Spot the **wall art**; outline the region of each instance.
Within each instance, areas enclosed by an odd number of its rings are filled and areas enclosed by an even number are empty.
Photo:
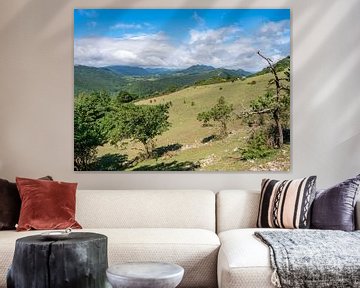
[[[290,54],[291,50],[290,9],[74,9],[74,170],[79,171],[290,171]]]

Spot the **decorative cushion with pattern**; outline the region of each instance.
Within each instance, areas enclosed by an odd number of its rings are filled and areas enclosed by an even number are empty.
[[[278,181],[280,180],[263,179],[261,186],[261,195],[257,223],[257,227],[268,228],[285,228],[290,229],[309,228],[310,224],[310,209],[316,190],[316,176],[311,176],[306,178]]]

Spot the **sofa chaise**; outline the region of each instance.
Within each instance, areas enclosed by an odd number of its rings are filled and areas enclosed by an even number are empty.
[[[269,230],[269,228],[255,228],[256,224],[260,197],[260,193],[256,191],[232,190],[225,190],[217,193],[217,232],[221,243],[221,247],[219,251],[217,271],[219,288],[232,288],[245,287],[250,288],[254,287],[269,288],[274,286],[271,282],[271,277],[273,272],[270,265],[270,255],[268,246],[254,236],[254,231]],[[357,202],[356,211],[356,217],[357,229],[360,230],[360,202]]]
[[[269,248],[252,234],[259,229],[255,228],[260,194],[256,192],[237,190],[226,190],[216,193],[205,190],[77,190],[77,197],[76,218],[86,231],[104,234],[108,237],[108,255],[109,265],[122,262],[145,261],[162,261],[175,263],[181,265],[185,270],[184,278],[179,287],[197,288],[206,287],[232,288],[243,287],[272,287]],[[45,231],[29,231],[25,232],[7,231],[0,231],[0,288],[6,287],[6,274],[11,263],[17,238],[38,234]],[[357,205],[358,213],[357,223],[360,224],[360,205]]]

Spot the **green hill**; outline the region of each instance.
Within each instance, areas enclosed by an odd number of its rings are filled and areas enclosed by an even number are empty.
[[[268,81],[272,78],[271,73],[261,75],[255,76],[250,79],[240,80],[201,86],[192,86],[179,91],[161,96],[150,98],[136,102],[139,105],[150,105],[171,102],[169,122],[171,122],[171,128],[156,139],[158,158],[145,160],[127,168],[127,170],[186,170],[217,171],[270,170],[288,170],[290,166],[290,158],[289,145],[285,145],[283,149],[279,150],[271,156],[260,160],[250,161],[241,161],[239,149],[245,145],[249,128],[241,120],[234,117],[229,126],[230,135],[222,140],[211,141],[218,132],[217,125],[205,127],[197,120],[198,113],[208,110],[215,105],[220,96],[224,96],[226,103],[232,103],[237,113],[248,107],[251,100],[265,93],[268,88]],[[128,143],[125,148],[116,147],[108,145],[98,148],[99,157],[111,158],[122,157],[117,155],[128,155],[128,159],[134,159],[142,149],[142,145],[134,143]]]
[[[153,69],[145,69],[140,67],[120,66],[112,66],[100,68],[84,66],[79,65],[74,67],[74,87],[75,95],[82,91],[105,90],[111,93],[115,93],[121,91],[126,91],[141,98],[173,92],[196,84],[201,85],[224,82],[244,76],[250,73],[243,70],[232,70],[202,65],[195,65],[183,70],[177,71]]]
[[[105,90],[111,92],[119,91],[126,82],[124,79],[114,72],[108,69],[104,68],[100,68],[78,65],[74,67],[74,91],[75,95],[82,91]]]
[[[193,65],[186,69],[179,71],[179,73],[184,74],[194,74],[207,73],[207,72],[215,70],[215,68],[211,66],[203,65]]]
[[[139,67],[127,66],[116,65],[114,66],[107,66],[106,68],[122,76],[147,76],[151,74],[150,72],[143,68]]]
[[[274,64],[275,70],[278,72],[284,71],[286,69],[290,67],[290,56],[288,56],[280,60]],[[262,70],[254,74],[254,76],[261,75],[271,72],[269,71],[271,70],[267,67]]]

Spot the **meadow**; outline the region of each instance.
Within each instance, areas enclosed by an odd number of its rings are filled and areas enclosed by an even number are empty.
[[[147,159],[135,160],[143,148],[141,144],[136,142],[122,141],[115,146],[108,143],[97,148],[97,170],[134,170],[144,171],[148,170],[159,171],[263,171],[288,171],[290,167],[290,144],[286,142],[281,149],[275,149],[265,158],[259,159],[241,160],[241,150],[246,144],[250,129],[246,123],[236,115],[249,108],[249,102],[266,93],[269,87],[269,80],[273,77],[269,72],[261,75],[220,83],[205,85],[196,85],[168,94],[136,101],[135,105],[153,105],[171,103],[169,110],[169,120],[171,127],[166,131],[155,138],[155,144],[154,157]],[[222,139],[215,139],[218,132],[218,127],[216,123],[205,127],[197,119],[198,114],[208,110],[215,105],[222,95],[227,103],[233,105],[234,112],[228,126],[229,135]]]

